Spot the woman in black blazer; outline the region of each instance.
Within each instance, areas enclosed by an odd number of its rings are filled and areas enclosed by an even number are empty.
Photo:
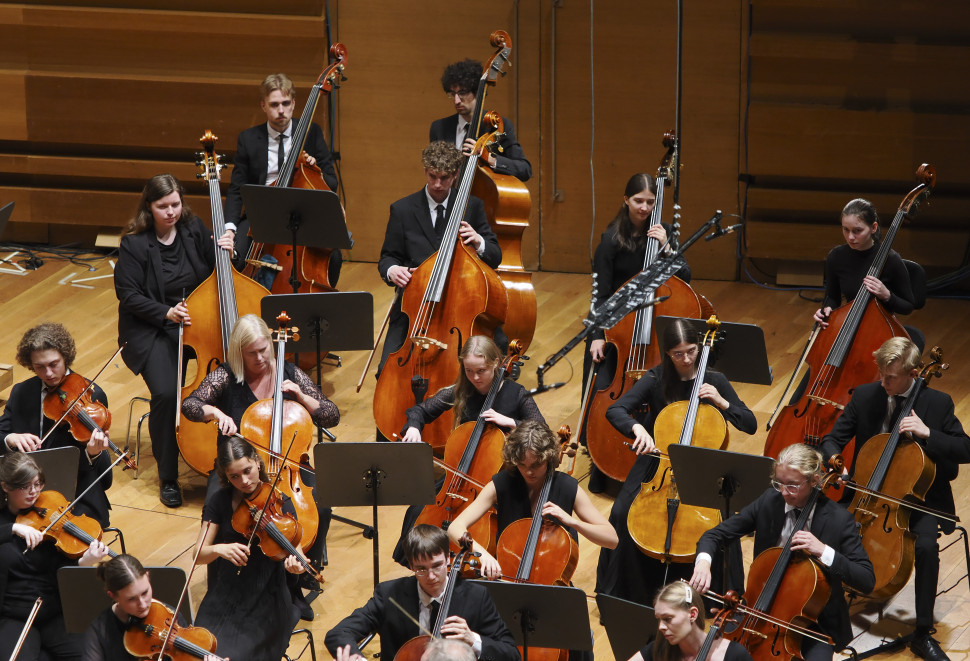
[[[184,205],[182,185],[170,173],[153,176],[144,187],[136,214],[125,229],[114,276],[116,294],[119,300],[119,344],[124,346],[121,358],[134,373],[142,375],[151,394],[149,425],[153,453],[158,465],[161,502],[169,507],[179,507],[183,501],[178,483],[178,452],[175,433],[175,418],[179,394],[177,387],[178,322],[191,323],[191,317],[183,299],[213,271],[215,260],[214,245],[210,230]],[[226,232],[217,242],[223,249],[232,250],[232,232]]]

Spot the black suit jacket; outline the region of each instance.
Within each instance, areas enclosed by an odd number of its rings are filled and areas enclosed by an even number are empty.
[[[499,144],[502,149],[501,155],[496,155],[496,164],[493,170],[498,173],[514,176],[524,182],[532,177],[532,168],[516,138],[513,123],[503,116],[504,128],[504,137],[499,140]],[[448,117],[436,120],[431,125],[429,131],[429,142],[444,140],[454,144],[457,136],[458,113]]]
[[[390,602],[392,598],[405,609],[417,622],[419,613],[418,580],[411,576],[380,583],[369,601],[345,618],[326,634],[325,645],[335,657],[337,648],[350,644],[352,653],[360,653],[357,643],[370,633],[378,633],[381,643],[381,658],[391,660],[404,643],[420,634],[418,627]],[[512,635],[500,616],[486,589],[478,584],[465,582],[459,578],[453,593],[449,615],[456,615],[465,619],[470,629],[482,637],[482,652],[478,661],[517,661],[521,658]]]
[[[239,134],[230,183],[226,198],[225,217],[226,222],[238,225],[242,216],[241,187],[247,184],[265,185],[267,178],[267,155],[269,136],[266,122],[247,129]],[[302,149],[315,158],[327,184],[334,192],[337,188],[337,180],[333,165],[332,154],[324,138],[321,127],[315,123],[311,123]],[[300,119],[293,118],[294,128]]]
[[[31,433],[43,438],[55,421],[44,417],[41,425],[41,394],[43,383],[39,377],[35,376],[13,386],[10,396],[0,420],[0,442],[11,433]],[[77,486],[76,493],[80,493],[94,482],[101,473],[108,468],[112,461],[107,452],[103,452],[90,463],[85,456],[85,443],[78,443],[70,434],[66,424],[62,424],[44,441],[43,450],[64,447],[75,447],[80,449],[77,471]],[[77,505],[75,511],[96,518],[102,526],[108,526],[110,505],[105,492],[112,484],[112,475],[110,471]],[[107,406],[107,398],[102,389],[95,384],[91,394],[93,399]],[[0,451],[8,452],[7,445],[0,443]]]
[[[954,404],[950,396],[945,393],[924,387],[916,399],[913,409],[916,414],[930,429],[930,436],[927,440],[916,439],[924,448],[928,457],[936,463],[936,477],[926,496],[926,503],[929,507],[951,513],[955,512],[954,501],[950,482],[958,475],[958,464],[970,462],[970,440],[954,413]],[[827,461],[831,455],[841,452],[852,438],[856,438],[856,455],[867,440],[880,433],[882,425],[887,413],[888,395],[880,383],[876,382],[857,386],[848,404],[836,422],[831,432],[822,438],[820,450]]]
[[[119,345],[126,342],[121,357],[134,374],[140,374],[144,367],[156,335],[176,326],[164,317],[171,306],[164,302],[166,296],[159,244],[153,228],[143,232],[124,236],[121,242],[114,277],[116,295],[119,300]],[[213,271],[215,263],[215,245],[210,231],[199,218],[194,216],[178,228],[179,235],[186,252],[187,262],[193,270],[198,285]]]
[[[843,582],[866,595],[874,588],[875,579],[872,565],[864,548],[854,518],[843,507],[824,497],[819,497],[813,517],[810,532],[820,541],[834,549],[835,557],[831,567],[820,566],[831,587],[831,594],[818,619],[820,629],[832,637],[839,650],[847,644],[852,638],[847,606],[844,597]],[[776,546],[785,522],[784,500],[780,493],[769,488],[755,501],[702,536],[697,545],[697,553],[705,552],[713,556],[719,545],[754,533],[754,558],[767,549]],[[753,600],[753,595],[748,595],[748,600]]]

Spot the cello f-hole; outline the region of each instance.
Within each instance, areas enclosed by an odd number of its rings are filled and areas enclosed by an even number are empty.
[[[411,342],[407,354],[403,358],[399,358],[397,362],[399,367],[403,367],[410,361],[414,348],[414,344],[415,343]]]
[[[883,532],[888,533],[893,533],[894,527],[890,523],[890,518],[892,514],[893,510],[888,503],[883,503],[880,507],[883,511],[883,517],[882,528]]]

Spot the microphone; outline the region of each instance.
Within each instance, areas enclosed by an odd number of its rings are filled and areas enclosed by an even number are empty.
[[[723,228],[718,225],[717,229],[712,233],[705,237],[705,241],[710,241],[714,239],[734,232],[743,227],[743,223],[740,223]]]
[[[567,384],[566,382],[559,382],[547,385],[541,383],[535,388],[528,391],[529,395],[534,395],[542,393],[551,390],[559,388]]]

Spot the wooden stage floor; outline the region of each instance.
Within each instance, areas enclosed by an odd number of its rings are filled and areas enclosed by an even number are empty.
[[[117,306],[108,258],[95,262],[93,269],[51,259],[40,269],[21,276],[0,272],[0,318],[4,319],[0,342],[0,362],[13,363],[17,342],[26,329],[45,320],[64,322],[76,339],[79,356],[74,369],[91,377],[116,349]],[[723,321],[758,324],[765,332],[769,361],[775,374],[773,386],[737,385],[738,393],[759,418],[759,432],[751,438],[732,433],[731,450],[761,454],[765,424],[782,393],[803,346],[817,304],[800,297],[796,291],[777,291],[750,284],[698,281],[693,286],[713,303]],[[109,496],[113,504],[112,523],[124,531],[128,549],[147,565],[174,565],[188,568],[197,533],[206,480],[183,464],[181,477],[186,505],[172,511],[159,504],[157,481],[145,426],[139,477],[117,470]],[[316,617],[310,625],[321,660],[329,657],[322,644],[325,631],[370,596],[372,588],[371,544],[356,528],[334,521],[328,539],[330,562],[323,594],[313,605]],[[539,272],[533,276],[538,298],[538,329],[520,380],[527,388],[535,385],[535,368],[582,329],[579,321],[588,309],[590,276]],[[926,332],[928,346],[941,345],[952,369],[933,386],[952,394],[959,418],[970,425],[970,380],[964,376],[970,364],[970,302],[933,299],[906,320]],[[354,390],[367,356],[365,352],[343,352],[343,367],[325,367],[325,392],[339,405],[343,419],[334,430],[340,441],[371,441],[374,437],[372,409],[374,377],[368,376],[359,395]],[[970,604],[962,546],[958,545],[943,553],[940,587],[958,586],[937,599],[938,638],[952,659],[967,659],[970,646]],[[546,375],[546,383],[566,381],[565,387],[537,396],[537,402],[551,427],[568,422],[575,430],[580,402],[582,347],[578,347]],[[873,635],[864,634],[853,643],[860,652],[870,648],[882,637],[890,639],[908,632],[913,618],[912,586],[908,586],[888,604],[854,606],[854,625],[869,627]],[[130,398],[148,395],[144,383],[116,359],[99,381],[111,401],[113,414],[112,439],[123,446]],[[373,263],[345,263],[340,283],[342,290],[373,292],[375,328],[379,327],[393,291],[379,280]],[[389,558],[398,536],[404,507],[388,507],[380,512],[380,572],[382,581],[407,574]],[[593,592],[597,549],[583,539],[574,584],[588,592]],[[589,603],[597,659],[613,658],[605,632],[599,624],[595,603]],[[965,470],[953,485],[960,514],[967,500],[970,481]],[[337,513],[362,522],[371,516],[368,508],[340,508]],[[194,576],[192,598],[197,607],[204,590],[204,568]],[[585,481],[589,458],[580,456],[575,475]],[[606,514],[612,499],[593,494],[593,502]],[[913,657],[908,650],[880,655],[888,659]],[[14,366],[14,383],[30,376],[22,367]],[[148,409],[143,403],[135,403],[135,418]],[[750,540],[745,541],[746,554],[750,554]],[[377,652],[376,641],[366,651]]]

